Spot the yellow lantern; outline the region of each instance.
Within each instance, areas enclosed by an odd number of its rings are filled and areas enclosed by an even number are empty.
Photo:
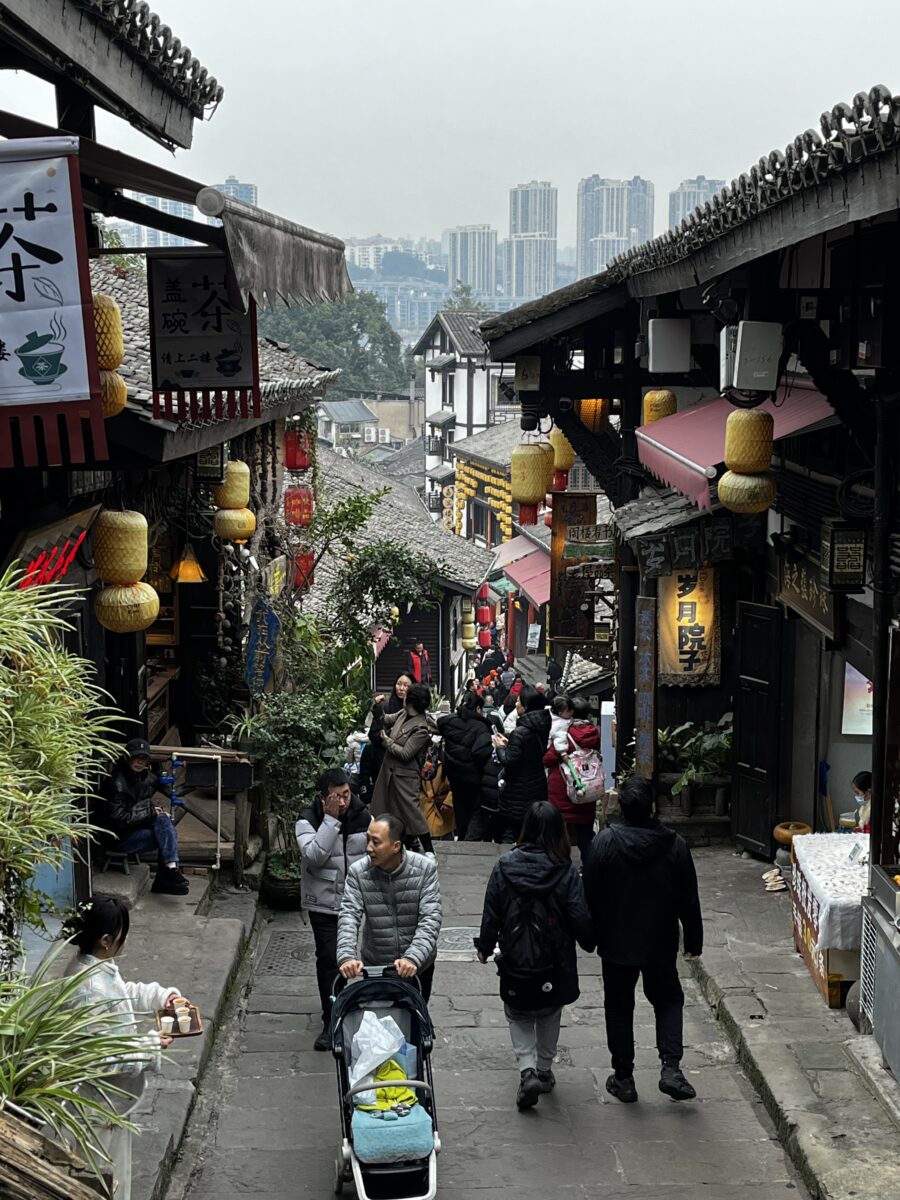
[[[776,485],[773,477],[770,473],[746,475],[725,471],[718,483],[718,497],[720,502],[731,511],[739,513],[760,513],[769,508],[776,498]]]
[[[114,371],[120,366],[124,359],[124,342],[121,312],[118,304],[112,297],[99,293],[92,296],[97,349],[97,361],[101,370]]]
[[[474,620],[470,617],[462,621],[461,626],[462,638],[474,638],[476,635],[476,628]]]
[[[115,633],[134,633],[148,628],[155,620],[159,611],[159,597],[150,584],[135,582],[129,584],[108,586],[98,594],[95,603],[95,614],[99,623],[105,628]]]
[[[463,638],[461,643],[464,650],[469,651],[476,650],[478,647],[477,637],[472,637],[470,638]]]
[[[734,409],[729,415],[726,422],[725,449],[725,462],[730,471],[740,474],[750,475],[766,472],[770,466],[773,446],[774,421],[771,413],[758,409]]]
[[[677,399],[674,393],[665,389],[647,391],[643,399],[643,424],[649,424],[674,414],[677,410]]]
[[[511,465],[512,499],[521,504],[537,504],[541,502],[548,489],[546,485],[546,456],[538,443],[522,443],[513,448]]]
[[[245,508],[236,509],[222,508],[215,513],[213,525],[215,534],[223,541],[244,542],[256,531],[256,519],[253,512]]]
[[[569,471],[575,463],[576,454],[566,436],[560,428],[554,426],[549,435],[549,441],[554,453],[554,470]]]
[[[142,578],[147,571],[148,559],[148,525],[145,517],[140,512],[104,510],[99,515],[93,525],[94,565],[98,577],[106,583],[117,584],[133,584]]]
[[[213,488],[212,493],[215,504],[221,509],[246,509],[250,499],[250,470],[247,464],[239,460],[231,460],[226,464],[224,482]]]
[[[119,414],[125,407],[127,396],[127,387],[123,378],[113,370],[100,369],[102,415],[107,419]]]
[[[584,426],[592,433],[600,433],[605,427],[607,422],[608,404],[607,399],[595,398],[586,398],[577,402],[577,410],[579,418]]]

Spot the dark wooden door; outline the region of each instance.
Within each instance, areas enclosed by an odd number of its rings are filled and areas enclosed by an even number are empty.
[[[767,856],[771,854],[773,828],[777,820],[778,799],[777,795],[780,723],[780,652],[784,615],[779,607],[742,602],[737,604],[737,626],[736,651],[737,673],[734,720],[735,770],[732,803],[732,834],[736,842],[746,849]]]

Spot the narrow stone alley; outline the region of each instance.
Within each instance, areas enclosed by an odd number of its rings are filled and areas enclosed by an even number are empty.
[[[445,917],[431,1009],[436,1028],[435,1083],[443,1150],[438,1159],[439,1195],[447,1200],[486,1199],[514,1194],[521,1200],[547,1197],[660,1200],[682,1200],[702,1194],[714,1200],[803,1200],[806,1195],[692,978],[685,978],[685,1068],[699,1095],[696,1103],[676,1104],[658,1093],[652,1012],[642,999],[636,1017],[638,1105],[622,1106],[603,1089],[608,1070],[598,959],[581,955],[582,999],[566,1011],[556,1072],[558,1088],[529,1113],[515,1111],[517,1075],[492,967],[479,965],[470,953],[472,928],[478,924],[484,887],[496,852],[494,846],[438,846]],[[334,1162],[340,1141],[335,1070],[330,1056],[311,1050],[318,1022],[312,936],[300,914],[276,914],[264,928],[240,1002],[240,1020],[223,1040],[192,1121],[192,1130],[169,1191],[169,1200],[201,1200],[238,1195],[294,1200],[298,1196],[324,1197],[332,1193]]]

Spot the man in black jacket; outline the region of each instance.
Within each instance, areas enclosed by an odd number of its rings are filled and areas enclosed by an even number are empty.
[[[163,809],[154,805],[153,799],[159,788],[159,780],[150,770],[150,746],[144,739],[136,738],[126,744],[124,754],[100,786],[100,797],[94,812],[95,821],[107,834],[99,840],[106,849],[120,853],[147,853],[156,850],[158,858],[157,871],[151,891],[182,896],[190,891],[188,881],[178,868],[178,842],[174,823]]]
[[[702,953],[703,931],[696,875],[690,851],[683,839],[655,819],[653,786],[646,780],[632,776],[619,789],[619,802],[624,820],[603,830],[595,839],[582,873],[586,896],[594,920],[602,966],[607,1039],[614,1071],[605,1084],[608,1091],[626,1104],[638,1100],[633,1074],[634,1060],[633,1015],[637,980],[642,975],[644,991],[655,1012],[657,1046],[661,1062],[660,1091],[676,1100],[694,1099],[696,1092],[681,1071],[684,996],[678,976],[677,961],[680,922],[686,959],[695,959]]]

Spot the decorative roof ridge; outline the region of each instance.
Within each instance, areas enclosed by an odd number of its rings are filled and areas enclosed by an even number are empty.
[[[604,272],[584,279],[523,306],[482,322],[481,334],[488,342],[544,313],[551,296],[559,297],[551,311],[606,289],[639,274],[675,265],[710,243],[772,209],[795,194],[832,180],[889,150],[900,147],[900,94],[895,98],[887,87],[877,84],[867,92],[858,92],[851,103],[839,102],[819,117],[820,132],[809,127],[782,150],[773,150],[688,216],[675,228],[612,259]],[[520,321],[509,320],[515,312],[520,314]]]
[[[215,108],[224,97],[224,88],[193,55],[189,47],[183,44],[150,8],[146,0],[74,0],[75,4],[111,35],[112,39],[134,58],[138,59],[157,74],[161,82],[180,97],[196,117],[203,117],[207,108]]]

